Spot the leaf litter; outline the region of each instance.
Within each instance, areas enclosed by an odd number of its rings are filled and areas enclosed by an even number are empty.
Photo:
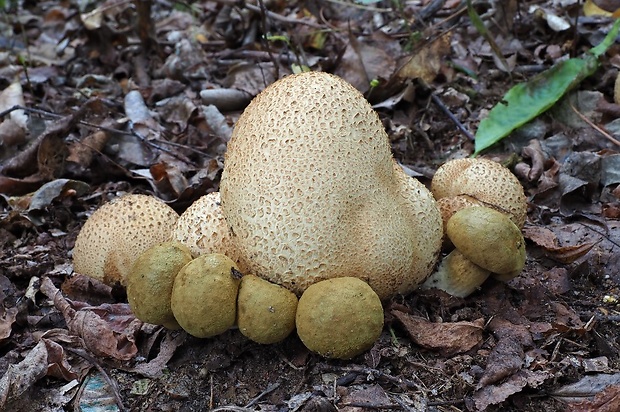
[[[232,330],[214,339],[202,340],[141,323],[128,310],[123,292],[72,273],[70,253],[81,225],[98,206],[126,192],[153,193],[181,211],[203,194],[217,189],[226,145],[237,117],[252,96],[283,75],[305,68],[336,72],[364,92],[386,125],[397,161],[425,183],[444,160],[480,151],[468,137],[510,88],[601,43],[609,31],[610,20],[582,16],[579,2],[510,2],[472,4],[486,28],[486,39],[470,22],[464,2],[380,2],[251,3],[199,2],[173,8],[160,4],[94,4],[78,10],[73,4],[12,4],[18,23],[0,22],[3,56],[0,69],[0,298],[0,405],[8,410],[64,410],[87,407],[93,398],[121,410],[203,410],[232,407],[260,410],[362,410],[372,408],[401,410],[617,410],[619,361],[620,255],[618,148],[604,133],[617,136],[617,109],[611,97],[618,67],[617,43],[601,54],[594,76],[584,79],[550,110],[487,149],[486,156],[510,165],[523,182],[529,202],[528,224],[524,230],[529,257],[523,274],[506,285],[492,280],[467,299],[457,299],[432,290],[392,299],[384,333],[369,352],[348,362],[325,361],[308,352],[294,336],[275,346],[254,345]]]

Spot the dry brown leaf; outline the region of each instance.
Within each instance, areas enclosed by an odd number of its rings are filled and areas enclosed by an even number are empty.
[[[169,331],[167,329],[166,334],[159,347],[159,352],[155,358],[145,363],[137,364],[131,371],[153,379],[159,378],[163,375],[163,371],[166,367],[168,362],[175,353],[176,349],[184,342],[187,335],[183,332]]]
[[[393,405],[392,404],[385,391],[380,385],[373,385],[366,388],[354,390],[343,396],[339,404],[340,410],[346,410],[351,412],[356,411],[361,411],[376,408],[387,408]]]
[[[591,242],[568,246],[558,246],[558,240],[554,232],[547,228],[542,226],[527,225],[523,230],[524,237],[532,241],[547,251],[546,256],[560,263],[569,264],[588,253],[596,244]]]
[[[615,412],[620,411],[620,385],[614,385],[608,387],[604,390],[595,396],[594,400],[576,403],[572,403],[567,407],[566,411],[575,412]]]
[[[40,341],[34,348],[30,350],[22,361],[17,364],[10,365],[5,373],[0,380],[0,410],[4,410],[6,403],[19,397],[40,379],[46,375],[48,366],[47,359],[47,350],[44,342]]]
[[[11,335],[12,327],[18,313],[18,309],[15,307],[6,307],[5,308],[3,304],[0,308],[0,342],[7,338]]]
[[[414,79],[419,78],[428,84],[434,80],[441,68],[443,58],[449,53],[451,36],[450,32],[447,33],[427,44],[410,57],[406,63],[396,71],[395,76],[402,79]]]
[[[597,396],[602,394],[608,388],[620,388],[620,373],[608,374],[602,373],[592,375],[588,375],[582,378],[577,382],[565,385],[549,393],[552,396],[557,399],[570,404],[589,403],[591,404],[595,402]]]
[[[490,353],[487,359],[487,367],[476,388],[479,389],[499,381],[514,374],[520,370],[524,363],[524,354],[523,345],[514,336],[506,336],[498,341]]]
[[[430,349],[439,351],[444,356],[450,356],[468,351],[477,345],[482,342],[482,333],[484,325],[484,319],[478,319],[472,322],[468,322],[464,321],[451,323],[436,323],[430,322],[422,318],[405,313],[394,309],[392,313],[402,324],[413,341],[420,346]]]
[[[537,388],[547,379],[552,375],[546,371],[537,371],[521,370],[510,377],[500,385],[489,385],[479,390],[473,395],[474,407],[476,411],[482,411],[487,410],[488,406],[498,404],[504,401],[510,396],[523,390],[526,386],[532,388]]]
[[[142,326],[142,322],[135,318],[127,304],[105,304],[95,307],[89,307],[84,304],[76,311],[46,276],[41,283],[40,291],[54,301],[54,305],[63,315],[71,333],[81,337],[86,348],[97,356],[109,357],[120,360],[128,360],[134,358],[138,351],[135,340],[137,334]],[[72,304],[78,306],[77,301]]]

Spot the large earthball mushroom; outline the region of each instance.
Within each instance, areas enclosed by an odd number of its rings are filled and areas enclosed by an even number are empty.
[[[359,91],[338,77],[318,71],[287,76],[269,86],[252,101],[236,123],[227,151],[220,188],[223,213],[232,233],[233,243],[240,255],[240,263],[252,273],[284,286],[298,294],[317,281],[338,277],[357,277],[367,282],[382,299],[413,291],[431,272],[441,247],[442,221],[432,195],[422,184],[406,175],[393,159],[388,137],[379,118]]]

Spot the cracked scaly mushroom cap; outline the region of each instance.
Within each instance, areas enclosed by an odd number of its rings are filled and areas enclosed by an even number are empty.
[[[507,168],[496,162],[481,158],[465,158],[448,161],[438,169],[432,181],[431,190],[440,205],[445,223],[457,211],[465,207],[476,206],[484,206],[493,208],[509,216],[515,225],[522,229],[526,218],[527,206],[523,188],[519,181]]]
[[[95,278],[107,284],[119,283],[124,285],[126,277],[138,256],[152,245],[168,240],[172,229],[178,218],[178,214],[169,206],[153,196],[134,194],[129,194],[113,200],[105,204],[95,211],[86,222],[78,234],[73,252],[73,263],[75,272]]]
[[[286,77],[269,86],[250,103],[236,124],[228,148],[220,187],[223,213],[233,234],[233,242],[240,255],[241,262],[251,272],[300,294],[310,285],[323,279],[351,276],[365,280],[382,299],[414,290],[431,273],[441,245],[442,229],[441,217],[431,194],[421,183],[407,176],[392,158],[389,140],[377,115],[361,94],[343,79],[326,73],[310,72]]]
[[[221,209],[220,192],[212,192],[199,198],[182,213],[172,231],[172,239],[177,241],[183,244],[189,248],[194,256],[198,256],[204,254],[219,253],[227,256],[237,263],[239,263],[238,255],[233,247],[231,237],[231,233]],[[241,272],[245,272],[243,265],[240,265]]]

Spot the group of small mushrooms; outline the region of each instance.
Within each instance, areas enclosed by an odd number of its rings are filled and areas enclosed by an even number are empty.
[[[252,101],[236,123],[227,151],[219,191],[198,198],[181,216],[163,202],[146,195],[126,195],[102,206],[89,218],[78,235],[73,253],[74,271],[108,283],[125,285],[129,304],[138,319],[174,329],[180,328],[197,337],[215,336],[235,326],[249,339],[265,344],[281,341],[295,329],[304,345],[325,357],[348,359],[370,348],[383,330],[383,302],[396,294],[407,294],[419,288],[438,288],[461,298],[473,292],[490,276],[508,281],[522,270],[526,258],[521,228],[525,221],[526,205],[522,187],[509,170],[491,160],[461,159],[447,162],[437,172],[429,189],[405,173],[392,157],[389,140],[379,118],[361,94],[344,80],[329,74],[314,72],[288,76],[269,86]],[[437,265],[442,249],[450,253]]]

